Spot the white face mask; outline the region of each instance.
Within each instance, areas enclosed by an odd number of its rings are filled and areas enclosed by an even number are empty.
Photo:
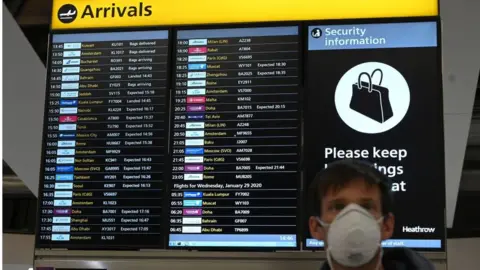
[[[327,252],[327,259],[330,266],[333,270],[332,257],[338,263],[346,267],[358,267],[366,264],[372,260],[381,246],[381,233],[379,225],[383,218],[376,220],[375,217],[362,207],[356,204],[350,204],[339,213],[331,224],[326,223],[317,218],[318,222],[324,227],[328,227],[327,238],[328,247]],[[377,265],[375,269],[380,268],[382,254],[381,252]]]

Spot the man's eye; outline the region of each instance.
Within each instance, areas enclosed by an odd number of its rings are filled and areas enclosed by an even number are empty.
[[[344,209],[346,205],[342,203],[337,203],[333,205],[333,209],[339,211],[343,210],[343,207]]]
[[[362,207],[367,210],[371,210],[372,209],[372,205],[370,204],[363,204]]]

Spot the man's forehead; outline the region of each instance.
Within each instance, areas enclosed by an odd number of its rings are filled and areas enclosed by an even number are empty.
[[[343,185],[336,185],[330,186],[327,190],[325,194],[325,199],[333,200],[342,197],[351,197],[349,196],[361,197],[365,199],[373,199],[378,198],[380,194],[380,190],[378,186],[369,183],[362,178],[357,178],[348,182]]]

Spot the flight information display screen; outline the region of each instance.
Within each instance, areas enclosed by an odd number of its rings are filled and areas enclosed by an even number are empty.
[[[333,161],[343,159],[355,159],[368,160],[380,171],[389,177],[394,198],[395,229],[393,238],[383,242],[383,247],[405,247],[431,251],[442,251],[445,247],[445,187],[442,95],[437,22],[424,22],[359,24],[340,25],[314,24],[308,26],[308,44],[306,76],[307,100],[305,116],[305,160],[306,164],[305,175],[306,187],[313,180],[317,172]],[[322,248],[324,243],[313,239],[305,239],[306,248]]]
[[[186,247],[296,248],[298,204],[300,182],[298,166],[299,161],[300,127],[299,85],[301,78],[299,73],[300,55],[299,30],[297,26],[279,27],[191,30],[179,30],[176,35],[175,64],[175,78],[172,105],[173,128],[171,132],[172,152],[172,180],[170,192],[169,247]]]
[[[168,146],[168,94],[167,87],[168,31],[137,31],[125,32],[66,34],[53,34],[50,49],[44,143],[39,198],[40,217],[37,238],[37,248],[91,248],[126,247],[131,248],[150,247],[161,248],[163,241],[161,223],[165,162]]]

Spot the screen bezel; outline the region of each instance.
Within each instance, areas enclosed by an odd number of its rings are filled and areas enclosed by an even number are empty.
[[[169,34],[169,41],[167,69],[167,99],[169,103],[167,107],[170,124],[168,128],[168,151],[166,155],[166,169],[164,183],[164,197],[162,201],[162,216],[169,215],[169,204],[171,181],[167,180],[171,173],[171,135],[173,122],[171,118],[172,94],[175,71],[176,33],[181,30],[222,29],[239,28],[288,26],[299,26],[299,33],[298,37],[300,46],[299,61],[299,73],[301,77],[299,93],[300,105],[309,97],[305,92],[305,85],[308,75],[304,73],[308,60],[308,26],[316,24],[327,24],[331,25],[354,24],[398,23],[415,22],[437,22],[437,70],[439,77],[439,86],[443,90],[442,77],[442,51],[441,22],[438,16],[430,17],[412,17],[359,19],[323,20],[276,22],[215,24],[205,24],[193,26],[167,26],[106,28],[74,29],[50,30],[48,42],[46,67],[45,96],[41,154],[41,162],[38,186],[39,198],[42,198],[41,193],[43,189],[43,179],[45,163],[45,150],[46,144],[49,91],[51,71],[52,36],[56,34],[71,34],[138,31],[159,30],[166,30]],[[324,248],[307,248],[305,240],[309,234],[304,223],[309,218],[305,208],[307,201],[305,181],[303,174],[305,170],[304,162],[304,110],[300,109],[300,118],[301,134],[299,141],[298,203],[297,222],[297,248],[239,248],[235,247],[227,248],[196,248],[187,250],[212,251],[254,251],[259,252],[285,250],[324,251]],[[50,246],[39,246],[39,236],[41,212],[41,201],[38,199],[35,244],[36,249],[107,250],[172,249],[170,250],[187,249],[168,246],[168,218],[162,218],[161,227],[162,246],[122,246],[96,247],[84,245],[74,245],[68,244],[60,247]],[[444,224],[444,235],[441,249],[414,249],[416,250],[431,253],[446,252],[446,225]],[[443,115],[443,91],[440,94],[439,107]],[[446,156],[444,147],[441,155]],[[446,192],[443,188],[443,197],[446,197]],[[442,173],[445,182],[445,173],[443,169]],[[444,201],[444,209],[446,209],[446,201]],[[445,167],[444,157],[442,167]],[[440,136],[444,139],[443,131]]]
[[[314,25],[347,25],[351,24],[355,25],[368,24],[397,23],[410,23],[435,22],[437,27],[437,34],[436,32],[437,42],[436,53],[438,81],[439,91],[440,91],[437,105],[441,114],[443,120],[443,94],[442,71],[442,47],[441,24],[441,19],[437,16],[430,17],[419,17],[397,18],[363,19],[333,20],[322,20],[304,21],[303,27],[305,36],[304,43],[304,69],[308,69],[308,44],[309,34],[308,27]],[[443,235],[441,241],[441,248],[436,249],[428,248],[411,248],[411,249],[422,252],[431,253],[446,252],[446,232],[447,228],[446,223],[446,214],[443,215],[445,216],[445,221],[441,229]],[[304,225],[303,232],[305,234],[302,238],[302,250],[309,251],[325,251],[324,247],[319,248],[307,247],[306,241],[310,233],[307,226]],[[443,177],[444,183],[442,191],[442,196],[445,200],[442,202],[444,211],[446,213],[446,179],[444,170],[440,173]],[[303,191],[303,202],[305,206],[308,205],[308,186]],[[444,122],[442,119],[441,124],[442,133],[437,136],[441,136],[440,140],[444,142]],[[441,153],[442,157],[442,168],[445,168],[445,150],[443,147]],[[303,213],[303,223],[308,222],[309,214],[307,213]],[[304,85],[307,86],[308,74],[304,74]],[[305,91],[305,99],[308,99],[308,91]],[[307,169],[303,166],[303,172]],[[305,183],[306,185],[306,179],[304,179]]]

